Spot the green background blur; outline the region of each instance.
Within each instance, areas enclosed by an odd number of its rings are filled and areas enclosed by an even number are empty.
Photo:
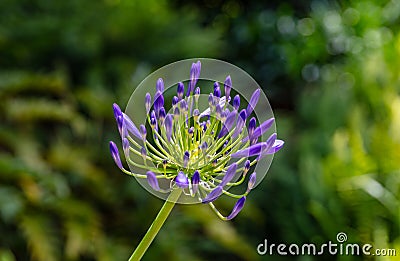
[[[186,58],[207,57],[225,60],[244,69],[262,86],[274,109],[279,137],[287,142],[285,146],[276,156],[267,177],[248,197],[245,208],[232,222],[222,222],[206,205],[176,206],[171,215],[146,254],[145,260],[399,260],[400,252],[400,14],[400,0],[299,1],[226,1],[106,0],[100,1],[0,0],[0,261],[25,260],[127,260],[164,202],[145,191],[135,180],[121,173],[112,160],[108,147],[109,140],[119,141],[118,133],[112,111],[113,101],[125,107],[133,90],[149,73],[166,64]],[[313,243],[319,245],[331,241],[335,243],[338,232],[346,232],[349,243],[371,244],[376,248],[397,249],[397,257],[333,256],[327,254],[323,257],[301,256],[257,255],[256,247],[267,238],[269,244]],[[235,202],[221,200],[218,205],[227,214]]]

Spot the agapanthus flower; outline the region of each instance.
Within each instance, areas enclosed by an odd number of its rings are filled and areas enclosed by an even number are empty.
[[[143,108],[147,113],[147,121],[137,128],[130,118],[120,110],[119,105],[113,104],[114,114],[121,137],[125,156],[129,165],[142,169],[144,174],[133,172],[124,168],[119,155],[117,147],[114,142],[110,142],[110,151],[117,166],[126,173],[135,177],[145,179],[152,189],[161,193],[169,193],[173,190],[181,190],[185,195],[205,204],[209,204],[219,217],[226,221],[235,217],[242,209],[248,195],[256,184],[257,176],[255,172],[247,175],[251,168],[266,155],[274,154],[282,148],[284,142],[274,133],[266,140],[260,140],[275,122],[273,117],[257,125],[257,119],[251,116],[258,102],[262,90],[256,89],[248,101],[242,101],[239,93],[231,99],[232,80],[231,76],[227,76],[222,91],[218,82],[213,83],[213,92],[206,94],[208,101],[208,108],[199,108],[198,101],[200,96],[201,86],[197,86],[201,69],[201,62],[192,63],[189,75],[189,80],[186,84],[187,90],[185,94],[185,83],[179,82],[176,86],[176,94],[170,102],[164,95],[164,82],[162,78],[158,79],[155,85],[154,95],[147,93],[143,99]],[[223,216],[212,203],[219,199],[223,194],[237,200],[229,216]],[[247,184],[243,193],[235,194],[228,191],[230,187],[243,185]],[[241,104],[247,105],[244,109],[240,109]],[[143,161],[138,162],[137,157]]]

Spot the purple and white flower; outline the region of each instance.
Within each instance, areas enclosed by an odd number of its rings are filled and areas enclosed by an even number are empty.
[[[275,153],[283,147],[284,142],[278,139],[275,132],[265,141],[258,140],[270,129],[274,122],[273,117],[257,125],[257,117],[252,117],[248,119],[256,107],[262,90],[256,89],[253,93],[245,109],[240,109],[241,97],[238,93],[231,100],[232,80],[228,75],[223,83],[224,88],[221,90],[219,81],[213,84],[213,92],[208,95],[208,108],[199,108],[200,87],[196,86],[200,76],[201,62],[192,63],[189,80],[186,84],[187,90],[185,95],[185,83],[179,82],[176,86],[176,95],[168,98],[165,94],[164,80],[160,77],[157,81],[152,104],[152,97],[150,93],[146,93],[143,104],[147,115],[147,120],[137,128],[131,119],[123,112],[117,104],[113,104],[113,111],[122,140],[123,150],[128,164],[143,170],[145,174],[135,173],[124,168],[120,158],[117,146],[114,142],[110,141],[110,148],[111,154],[117,166],[126,174],[147,180],[148,185],[154,190],[160,193],[169,193],[173,190],[182,190],[185,195],[192,197],[200,202],[209,204],[219,217],[226,221],[235,217],[242,209],[248,195],[256,185],[257,177],[255,172],[248,176],[247,174],[262,157]],[[212,203],[222,195],[226,195],[236,199],[236,203],[228,216],[223,216]],[[247,184],[245,191],[239,194],[228,192],[229,187]],[[137,158],[142,159],[142,162],[137,162]],[[152,133],[147,136],[147,130]]]

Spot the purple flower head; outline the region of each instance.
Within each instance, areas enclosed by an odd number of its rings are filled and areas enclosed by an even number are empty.
[[[173,122],[173,118],[171,114],[168,114],[165,119],[164,125],[165,123],[166,134],[168,142],[172,141],[171,140],[172,132]]]
[[[203,142],[200,147],[203,153],[204,154],[205,154],[208,147],[208,146],[207,142]]]
[[[189,136],[192,137],[192,136],[194,132],[194,127],[193,126],[189,128],[188,131]]]
[[[244,196],[240,198],[235,205],[231,213],[231,214],[225,219],[230,220],[237,216],[237,214],[241,211],[244,206],[246,199],[246,197]]]
[[[154,172],[150,171],[147,171],[146,176],[147,174],[147,181],[152,188],[157,191],[161,190],[160,189],[158,181],[156,176]]]
[[[218,198],[223,193],[223,189],[222,186],[218,186],[208,194],[202,201],[202,203],[208,203],[212,202]]]
[[[245,164],[244,165],[244,173],[242,174],[246,175],[250,168],[250,160],[246,160]]]
[[[123,115],[122,114],[122,112],[119,106],[115,103],[113,105],[113,110],[115,119],[117,120],[119,116]]]
[[[183,166],[186,168],[189,161],[190,155],[188,151],[186,151],[184,152],[183,161]]]
[[[250,135],[250,133],[249,133],[249,137],[244,138],[243,141],[244,142],[246,142],[251,136],[251,139],[256,139],[261,136],[268,130],[269,130],[271,126],[272,126],[274,122],[274,118],[270,118],[264,122],[254,130],[253,135]]]
[[[155,102],[154,100],[154,107],[156,115],[157,115],[158,117],[159,111],[164,105],[164,98],[162,93],[161,92],[157,92],[154,98]]]
[[[257,89],[252,95],[250,99],[250,101],[247,107],[247,109],[246,111],[248,116],[250,116],[250,115],[256,106],[258,102],[260,94],[261,89]]]
[[[157,81],[156,85],[156,89],[157,91],[162,93],[164,90],[164,83],[162,78],[159,78]]]
[[[116,121],[117,121],[117,125],[120,135],[123,136],[123,132],[122,131],[124,126],[123,126],[124,124],[123,115],[119,115],[121,116],[117,116]]]
[[[233,111],[229,113],[226,119],[225,123],[222,128],[218,136],[218,138],[220,138],[224,136],[231,130],[233,125],[234,125],[235,121],[236,121],[237,111]]]
[[[141,155],[144,161],[146,160],[147,154],[147,150],[143,147],[141,147]]]
[[[236,94],[233,100],[233,107],[236,109],[234,110],[238,110],[240,106],[240,97],[237,93],[237,96]]]
[[[123,143],[122,141],[123,146],[123,150],[126,156],[130,156],[129,155],[130,144],[127,138],[123,138]]]
[[[236,158],[249,157],[257,155],[259,155],[267,148],[267,144],[265,142],[263,143],[258,143],[242,150],[236,152],[232,154],[231,155],[232,158]]]
[[[146,128],[142,123],[139,128],[140,128],[140,133],[142,137],[142,138],[145,142],[146,138],[147,132]]]
[[[192,93],[200,75],[201,68],[201,64],[199,60],[198,62],[192,64],[192,66],[190,72],[190,80],[189,85],[186,96],[188,96]]]
[[[208,102],[210,109],[212,107],[214,99],[214,97],[212,93],[210,93],[208,98]]]
[[[277,134],[276,133],[272,133],[274,134],[270,135],[270,137],[266,140],[267,148],[268,149],[273,146],[273,145],[275,142],[277,138]]]
[[[197,103],[200,96],[200,87],[196,87],[195,91],[194,92],[194,96],[196,104]]]
[[[164,108],[165,107],[161,107],[159,111],[159,120],[162,125],[164,121],[164,120],[166,116],[166,112]]]
[[[225,110],[222,110],[220,118],[221,118],[221,122],[224,123],[225,123],[227,116],[227,114]]]
[[[179,100],[181,100],[183,98],[184,90],[184,84],[181,82],[179,82],[177,88],[177,95]]]
[[[248,184],[248,188],[247,190],[249,191],[253,189],[256,183],[256,172],[253,172],[250,176]]]
[[[146,179],[149,187],[157,191],[157,195],[172,193],[177,190],[182,193],[177,200],[186,203],[199,202],[208,203],[221,219],[229,220],[235,217],[242,209],[246,201],[246,197],[261,179],[254,171],[248,178],[247,173],[256,166],[258,160],[266,155],[272,154],[283,148],[284,142],[278,139],[276,134],[271,135],[265,142],[259,142],[259,137],[263,136],[270,129],[274,122],[273,118],[262,123],[257,116],[264,113],[259,104],[260,109],[252,118],[252,113],[258,102],[262,89],[255,90],[244,109],[240,108],[240,95],[237,89],[232,95],[232,80],[230,76],[226,77],[222,87],[222,83],[214,80],[211,86],[204,81],[199,82],[201,67],[200,62],[194,62],[190,69],[190,77],[186,87],[182,82],[177,83],[176,95],[172,99],[172,106],[164,104],[166,97],[163,96],[166,86],[163,79],[173,80],[168,75],[155,81],[156,91],[145,94],[144,103],[146,117],[141,117],[142,110],[136,107],[130,116],[139,116],[134,120],[144,119],[137,128],[133,121],[123,112],[117,104],[113,104],[113,111],[122,140],[122,148],[128,165],[145,171],[135,173],[123,168],[117,146],[110,141],[110,151],[116,165],[126,173],[137,178]],[[222,194],[237,200],[229,216],[223,216],[213,204]],[[209,90],[210,86],[213,90],[206,100],[200,100],[202,90]],[[241,186],[243,190],[226,191],[232,186]],[[261,123],[257,128],[257,122]]]
[[[200,175],[198,170],[196,170],[193,175],[192,178],[192,187],[193,195],[195,195],[197,193],[200,180]]]
[[[153,129],[156,129],[157,127],[157,122],[156,117],[150,117],[150,124]]]
[[[256,119],[253,117],[252,117],[249,122],[248,133],[250,138],[251,137],[252,137],[253,134],[255,129],[256,123]]]
[[[148,93],[146,93],[145,98],[145,103],[146,113],[148,114],[150,110],[151,106],[151,95]]]
[[[188,105],[186,101],[185,100],[181,100],[180,103],[180,109],[185,113],[187,113],[188,109]]]
[[[193,113],[194,119],[197,123],[200,113],[201,112],[197,109],[194,109]]]
[[[122,170],[123,168],[119,154],[118,148],[117,147],[115,143],[111,141],[110,141],[109,145],[111,154],[113,158],[116,165]]]
[[[284,141],[282,140],[276,139],[278,140],[275,140],[274,144],[267,150],[266,154],[273,154],[277,152],[283,147],[284,143]]]
[[[244,108],[239,114],[239,116],[237,122],[236,129],[232,137],[235,138],[241,133],[245,124],[247,116],[246,110]]]
[[[224,176],[220,185],[222,187],[223,187],[229,182],[230,182],[235,175],[236,174],[237,164],[235,163],[233,163],[227,170],[225,175]]]
[[[177,106],[174,110],[174,117],[177,119],[180,115],[180,110]]]
[[[175,183],[176,183],[178,187],[183,188],[185,188],[189,186],[189,181],[187,177],[184,173],[185,172],[179,171],[175,179]]]
[[[225,96],[227,100],[228,100],[230,96],[230,92],[232,87],[232,81],[230,75],[228,75],[225,80],[224,84]]]
[[[123,123],[126,127],[128,131],[136,137],[140,139],[142,138],[140,133],[136,126],[132,121],[127,115],[123,113]]]
[[[219,120],[221,117],[222,109],[220,105],[218,103],[216,106],[216,115]]]
[[[172,105],[174,108],[179,101],[179,98],[176,96],[174,96],[172,100]]]
[[[220,83],[216,82],[214,84],[214,91],[213,95],[216,97],[220,98],[221,97],[221,93],[220,89],[219,84]]]

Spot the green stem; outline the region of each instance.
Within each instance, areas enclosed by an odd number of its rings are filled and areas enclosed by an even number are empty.
[[[169,196],[160,210],[158,214],[154,220],[152,224],[139,244],[131,256],[128,261],[132,261],[141,260],[141,259],[152,242],[161,228],[174,206],[182,191],[181,189],[174,189]]]

